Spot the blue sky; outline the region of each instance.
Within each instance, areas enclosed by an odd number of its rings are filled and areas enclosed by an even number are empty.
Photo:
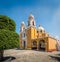
[[[41,24],[45,29],[47,32],[54,36],[58,38],[60,38],[60,0],[0,0],[0,14],[9,16],[11,18],[14,20],[15,20],[16,24],[16,32],[19,33],[20,27],[21,22],[24,21],[27,26],[28,16],[30,15],[31,11],[34,16],[36,21],[36,25],[37,27]]]

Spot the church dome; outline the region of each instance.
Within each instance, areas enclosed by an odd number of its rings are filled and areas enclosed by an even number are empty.
[[[45,31],[45,29],[40,25],[39,24],[38,31]]]

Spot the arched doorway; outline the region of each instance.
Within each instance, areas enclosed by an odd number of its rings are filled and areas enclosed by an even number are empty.
[[[37,43],[38,42],[34,41],[32,43],[32,49],[37,49]]]
[[[24,50],[26,46],[26,42],[24,41],[23,41],[23,46]]]
[[[45,51],[46,47],[45,49],[45,41],[44,40],[40,40],[39,43],[39,50],[44,51]]]

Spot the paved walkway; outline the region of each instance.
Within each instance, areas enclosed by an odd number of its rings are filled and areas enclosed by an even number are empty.
[[[11,56],[17,58],[11,61],[12,62],[59,62],[54,58],[53,58],[49,56],[54,56],[56,54],[60,54],[60,52],[55,52],[57,51],[53,52],[44,52],[40,51],[28,50],[21,50],[12,49],[8,50],[5,50],[4,55],[5,56]]]

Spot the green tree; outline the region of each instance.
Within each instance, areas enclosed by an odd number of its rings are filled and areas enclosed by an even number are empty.
[[[19,35],[15,32],[3,29],[1,30],[0,28],[0,50],[3,50],[7,49],[14,48],[19,46]]]
[[[15,32],[16,26],[15,22],[13,22],[15,21],[9,18],[10,17],[0,15],[0,59],[4,58],[3,57],[3,52],[5,49],[9,49],[17,47],[19,47],[19,35]]]
[[[13,20],[6,16],[0,15],[0,29],[4,29],[12,31],[15,31],[16,29],[16,25],[14,21],[15,20]]]

